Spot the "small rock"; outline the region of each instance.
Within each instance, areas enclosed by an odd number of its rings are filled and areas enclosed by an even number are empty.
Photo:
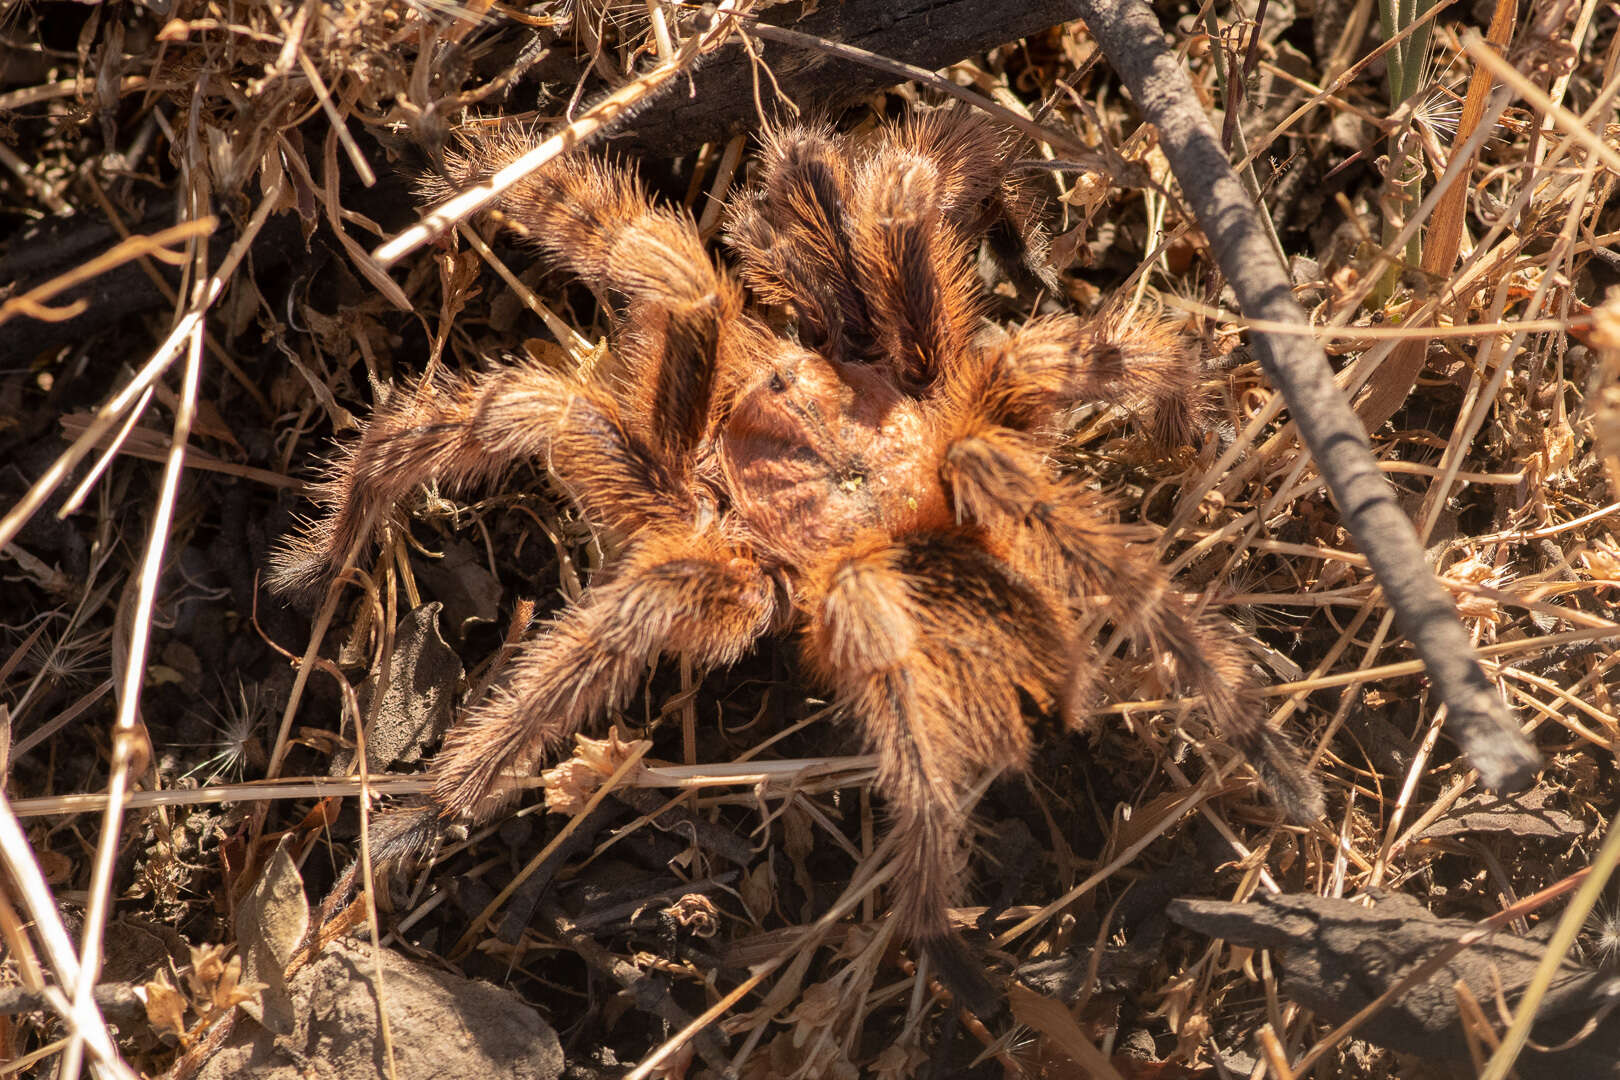
[[[384,949],[382,967],[397,1079],[408,1080],[466,1076],[489,1080],[556,1080],[563,1072],[564,1058],[556,1035],[533,1008],[500,987],[425,967]],[[379,1033],[378,999],[373,987],[374,962],[368,947],[341,941],[330,946],[315,963],[299,972],[290,983],[295,1025],[292,1034],[280,1040],[245,1015],[239,1018],[230,1040],[198,1073],[199,1080],[366,1080],[387,1074],[385,1054]]]

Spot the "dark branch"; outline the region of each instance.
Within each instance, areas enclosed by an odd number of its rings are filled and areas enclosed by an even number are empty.
[[[831,115],[903,77],[852,59],[794,45],[767,46],[762,57],[770,72],[759,71],[740,45],[733,44],[704,63],[691,79],[637,112],[620,136],[609,136],[612,147],[655,156],[674,156],[698,146],[757,128],[754,101],[756,75],[760,100],[768,111],[774,103],[773,79],[784,95],[815,115]],[[1018,3],[987,3],[982,0],[852,0],[844,3],[822,3],[806,15],[799,4],[770,8],[763,21],[932,71],[1078,17],[1073,0],[1024,0]]]

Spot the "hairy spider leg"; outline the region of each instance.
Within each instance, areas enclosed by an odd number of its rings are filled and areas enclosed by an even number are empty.
[[[754,324],[743,315],[744,297],[737,283],[711,260],[689,214],[654,205],[630,169],[594,158],[571,156],[553,161],[505,191],[499,205],[511,226],[598,293],[623,297],[624,304],[616,319],[618,378],[612,380],[626,419],[673,470],[685,467],[691,449],[704,434],[717,369],[747,362],[743,357],[724,354],[752,346],[746,335],[731,333],[740,323]],[[457,187],[499,170],[533,147],[529,132],[508,132],[465,139],[463,152],[446,154],[446,172]],[[443,181],[433,177],[426,185],[429,195],[450,194]]]
[[[1119,311],[1109,311],[1087,321],[1064,313],[1034,320],[978,354],[971,354],[947,379],[946,397],[953,405],[1021,431],[1033,432],[1060,427],[1070,410],[1094,401],[1115,405],[1137,414],[1148,413],[1150,432],[1164,445],[1186,445],[1204,425],[1200,364],[1184,338],[1165,320],[1149,317],[1127,321]]]
[[[361,437],[339,453],[313,497],[333,511],[284,543],[274,555],[270,586],[285,593],[314,587],[337,572],[352,544],[370,539],[366,533],[416,486],[432,478],[455,490],[489,480],[518,460],[542,459],[587,512],[621,530],[693,520],[695,512],[690,491],[673,476],[666,464],[626,428],[608,391],[527,361],[472,376],[444,375],[397,391],[374,413]]]
[[[892,908],[901,934],[928,947],[949,964],[963,955],[945,914],[962,889],[970,824],[960,798],[981,771],[1023,768],[1030,750],[1030,733],[1021,716],[1025,702],[1042,711],[1057,701],[1064,661],[1063,615],[1040,589],[1016,575],[983,548],[981,538],[965,529],[914,533],[897,539],[874,535],[853,555],[816,569],[808,576],[804,603],[811,612],[803,639],[807,666],[860,725],[880,760],[876,788],[886,799],[897,868],[891,889]],[[952,970],[960,987],[966,973]]]
[[[643,538],[622,557],[608,580],[593,583],[581,603],[563,612],[513,658],[499,687],[466,714],[450,732],[432,767],[433,799],[445,816],[458,815],[480,822],[500,809],[511,793],[505,784],[513,775],[525,773],[583,725],[628,702],[638,688],[648,665],[663,653],[683,652],[702,668],[732,664],[773,624],[776,591],[774,582],[753,559],[711,528],[703,532],[669,532]]]
[[[764,134],[759,158],[760,180],[752,195],[736,201],[728,213],[725,231],[726,243],[739,260],[742,278],[765,304],[788,307],[796,317],[799,342],[831,358],[861,359],[871,348],[865,297],[857,283],[850,237],[843,223],[853,181],[846,140],[825,128],[773,128]]]
[[[1323,795],[1290,743],[1264,726],[1262,701],[1241,644],[1216,616],[1199,612],[1173,589],[1163,569],[1146,550],[1126,542],[1119,526],[1107,520],[1105,499],[1074,482],[1055,479],[1026,436],[1007,428],[986,424],[955,439],[947,448],[942,473],[960,517],[992,529],[1009,530],[1017,536],[1007,560],[1012,567],[1084,607],[1087,597],[1107,596],[1109,616],[1149,647],[1155,657],[1168,654],[1179,681],[1202,696],[1214,727],[1244,754],[1290,821],[1309,825],[1323,813]],[[1095,668],[1083,654],[1075,655],[1066,697],[1071,714],[1084,704]]]
[[[1060,486],[1060,497],[1036,515],[1041,525],[1032,531],[1036,544],[1046,547],[1068,567],[1080,588],[1128,599],[1115,605],[1110,614],[1144,640],[1156,654],[1168,653],[1180,682],[1200,694],[1216,731],[1244,756],[1290,822],[1306,826],[1321,818],[1325,807],[1321,788],[1289,741],[1265,726],[1263,701],[1252,673],[1251,660],[1229,623],[1213,612],[1198,611],[1191,602],[1171,589],[1169,578],[1147,550],[1127,544],[1123,559],[1116,554],[1113,561],[1100,557],[1108,530],[1096,507],[1098,497],[1072,484]]]
[[[964,236],[979,236],[999,209],[995,206],[1005,187],[1011,141],[1004,130],[972,108],[950,106],[925,112],[912,112],[902,121],[885,129],[873,158],[922,158],[934,167],[935,200],[940,218]]]
[[[893,365],[914,391],[928,384],[945,357],[968,345],[977,316],[977,287],[966,261],[968,233],[985,213],[985,203],[1001,186],[1001,168],[992,151],[1002,143],[989,126],[955,110],[885,133],[872,152],[857,156],[846,141],[820,129],[778,129],[768,134],[761,154],[762,180],[753,197],[736,203],[728,221],[727,240],[743,266],[743,278],[766,303],[788,306],[797,316],[800,342],[834,359],[881,359]]]
[[[892,369],[901,386],[914,394],[927,389],[951,360],[970,348],[979,316],[979,285],[969,264],[967,238],[946,223],[941,214],[941,194],[948,177],[933,158],[891,144],[875,153],[859,166],[847,223],[859,287],[865,293],[877,352]]]

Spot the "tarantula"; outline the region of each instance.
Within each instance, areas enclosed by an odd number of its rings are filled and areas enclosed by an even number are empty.
[[[1032,204],[1009,174],[1011,143],[987,120],[958,109],[914,113],[860,145],[825,128],[785,127],[765,134],[754,188],[730,208],[725,233],[739,272],[715,266],[688,215],[653,205],[629,171],[585,156],[561,159],[503,196],[502,212],[546,254],[617,304],[614,359],[588,378],[521,359],[476,375],[433,378],[392,396],[335,464],[318,497],[332,512],[278,552],[273,585],[287,591],[326,581],[398,500],[429,479],[456,488],[487,480],[521,459],[540,459],[583,511],[624,539],[623,554],[512,659],[501,687],[474,706],[448,736],[432,767],[434,808],[440,816],[485,820],[510,797],[511,783],[584,724],[628,703],[651,659],[681,652],[703,667],[734,663],[765,633],[796,631],[805,666],[875,747],[898,868],[889,893],[899,932],[931,953],[958,985],[973,983],[946,912],[961,890],[970,824],[963,794],[981,773],[1025,766],[1032,744],[1024,713],[1070,710],[1084,697],[1096,663],[1078,625],[1098,608],[1164,657],[1296,823],[1319,816],[1322,794],[1289,745],[1266,729],[1245,652],[1230,630],[1174,593],[1161,567],[1109,520],[1106,501],[1048,460],[1074,407],[1100,401],[1154,413],[1162,430],[1190,425],[1199,374],[1189,347],[1163,323],[1045,316],[1004,334],[986,328],[972,255],[985,235],[1022,235]],[[451,156],[435,195],[493,172],[528,147],[518,137],[480,136]]]

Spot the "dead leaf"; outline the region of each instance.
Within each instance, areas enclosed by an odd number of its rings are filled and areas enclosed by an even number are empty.
[[[301,877],[289,853],[293,837],[284,835],[270,856],[257,883],[236,910],[238,952],[242,960],[242,980],[262,984],[259,1001],[242,1001],[242,1008],[273,1033],[285,1035],[293,1031],[293,1011],[285,977],[288,965],[309,924],[309,910]]]
[[[813,984],[805,989],[798,1003],[783,1020],[793,1024],[792,1043],[795,1048],[801,1048],[816,1031],[832,1026],[844,1008],[844,986],[841,980],[834,979]]]
[[[227,950],[222,946],[190,946],[191,968],[187,975],[187,980],[193,997],[200,1001],[208,1001],[212,996],[211,987],[219,981],[224,967],[224,956]]]
[[[47,884],[54,886],[62,885],[71,879],[74,867],[71,859],[65,854],[50,850],[38,850],[36,854],[36,861]]]
[[[1593,537],[1587,547],[1576,556],[1575,563],[1586,571],[1591,578],[1612,581],[1620,580],[1620,546],[1615,545],[1612,534],[1605,533],[1600,537]]]
[[[149,1022],[159,1035],[172,1036],[186,1042],[186,1026],[184,1018],[188,999],[169,982],[166,972],[159,971],[155,979],[144,984],[146,1016]]]
[[[918,1075],[929,1060],[929,1056],[913,1038],[889,1044],[868,1066],[869,1074],[878,1080],[900,1080]]]
[[[1510,583],[1507,574],[1492,561],[1479,554],[1474,554],[1448,567],[1442,576],[1444,581],[1502,589]],[[1472,618],[1490,619],[1494,622],[1506,621],[1508,615],[1494,598],[1467,591],[1457,590],[1453,593],[1460,614]]]
[[[738,891],[747,911],[756,924],[762,924],[772,909],[776,894],[776,878],[771,862],[767,859],[762,861],[752,870],[747,873]]]
[[[1502,796],[1486,793],[1464,798],[1422,833],[1426,839],[1476,833],[1504,834],[1524,838],[1573,840],[1586,833],[1585,825],[1573,815],[1545,806],[1552,793],[1549,789],[1539,788],[1518,795]]]
[[[612,775],[627,758],[651,748],[648,740],[625,740],[616,724],[611,730],[607,739],[598,739],[576,734],[576,748],[574,754],[541,774],[547,810],[551,813],[573,814],[579,812],[603,780]]]
[[[374,772],[386,770],[396,762],[415,763],[452,723],[456,690],[463,671],[459,656],[450,649],[439,632],[438,619],[442,605],[435,601],[414,609],[399,622],[388,669],[388,688],[367,730],[366,749],[368,766]],[[376,674],[359,688],[358,701],[363,716],[373,717],[372,697],[376,689]],[[334,756],[332,770],[334,775],[345,775],[352,767],[352,751]]]
[[[191,947],[192,965],[187,977],[194,1007],[206,1017],[226,1011],[241,1003],[253,1000],[263,988],[261,984],[241,982],[242,961],[239,955],[227,957],[228,948],[222,944]]]
[[[1089,1076],[1114,1080],[1123,1080],[1119,1072],[1081,1027],[1069,1010],[1062,1002],[1041,995],[1015,982],[1009,988],[1008,999],[1013,1015],[1018,1022],[1040,1032]]]
[[[460,639],[476,624],[495,622],[499,616],[502,591],[500,583],[481,561],[479,549],[468,543],[453,541],[445,547],[442,558],[413,562],[413,568],[424,589],[442,603],[444,624],[450,634]]]

